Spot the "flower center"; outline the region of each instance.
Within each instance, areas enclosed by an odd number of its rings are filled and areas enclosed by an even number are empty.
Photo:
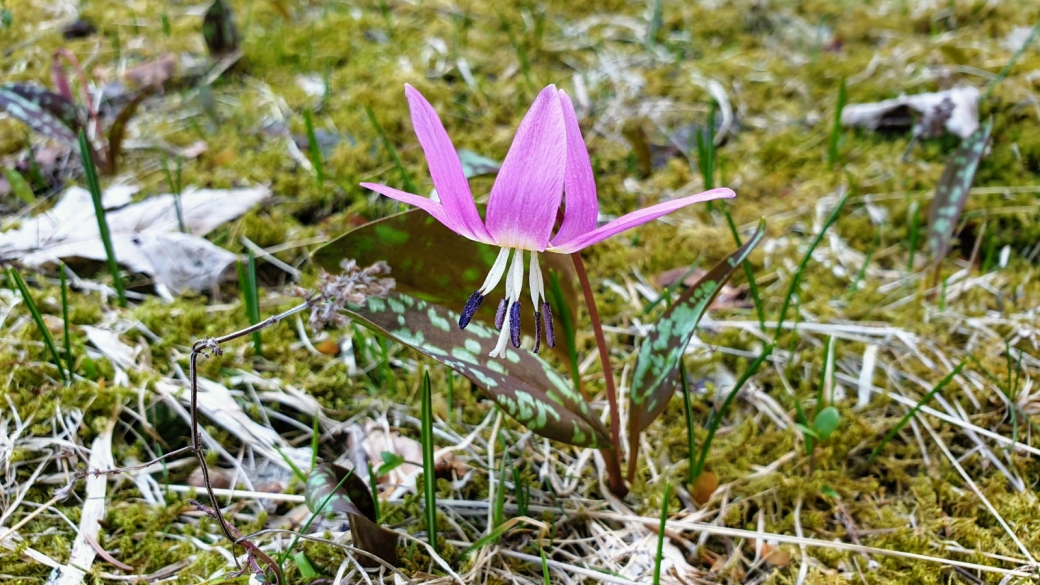
[[[495,325],[500,331],[499,339],[490,356],[495,358],[503,354],[508,340],[514,347],[519,348],[521,343],[520,335],[521,309],[520,296],[522,292],[524,271],[522,249],[502,248],[481,288],[473,292],[467,301],[460,316],[459,325],[460,329],[465,329],[487,295],[497,287],[503,276],[505,276],[505,296],[500,302],[496,312]],[[533,350],[536,354],[540,350],[543,328],[547,346],[555,347],[555,339],[551,308],[545,297],[543,276],[539,265],[537,252],[532,251],[530,260],[529,285],[534,314],[535,328],[535,344]]]

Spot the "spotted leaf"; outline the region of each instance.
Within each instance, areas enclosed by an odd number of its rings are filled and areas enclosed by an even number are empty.
[[[936,262],[941,261],[949,251],[954,230],[962,212],[977,170],[992,131],[992,118],[971,135],[964,139],[947,164],[939,180],[936,191],[929,210],[929,220],[927,242]]]
[[[369,298],[364,306],[350,306],[345,312],[355,320],[455,370],[483,389],[508,415],[539,435],[562,442],[585,447],[601,447],[609,444],[608,433],[585,399],[548,363],[528,349],[508,347],[500,358],[488,358],[498,339],[499,332],[481,323],[473,322],[464,330],[458,330],[459,315],[442,307],[418,298],[397,294],[384,299]]]
[[[461,237],[421,210],[415,209],[371,222],[349,232],[315,251],[312,258],[317,265],[333,273],[338,272],[340,262],[345,258],[355,259],[359,265],[368,265],[383,259],[391,268],[397,290],[442,306],[461,310],[472,292],[480,287],[497,256],[499,249]],[[572,323],[577,320],[571,309],[579,305],[572,263],[566,255],[543,254],[538,258],[542,266],[558,275],[566,303],[564,308],[550,299],[554,315],[560,315],[567,309]],[[493,324],[498,299],[488,299],[473,318],[489,324]]]
[[[674,391],[681,357],[690,340],[699,321],[723,286],[763,238],[765,226],[764,221],[753,236],[741,247],[711,269],[693,286],[689,288],[662,314],[641,346],[633,375],[630,393],[631,409],[629,420],[630,437],[635,437],[662,413]]]
[[[331,464],[324,464],[313,467],[308,476],[305,491],[305,500],[308,507],[314,514],[336,512],[348,514],[355,545],[394,566],[398,565],[397,549],[398,533],[379,525],[372,494],[364,480],[347,468]],[[357,561],[366,566],[379,566],[376,561],[360,554]]]
[[[75,104],[60,95],[35,84],[8,83],[0,86],[0,108],[4,109],[13,117],[28,125],[32,130],[52,139],[56,139],[71,145],[77,144],[77,133],[84,125],[83,116]]]

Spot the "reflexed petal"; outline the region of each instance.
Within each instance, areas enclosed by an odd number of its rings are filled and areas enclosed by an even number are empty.
[[[441,204],[430,199],[430,198],[417,195],[395,189],[381,184],[367,183],[361,183],[361,186],[406,204],[412,205],[420,208],[427,212],[441,223],[450,229],[458,233],[458,231],[447,217]]]
[[[735,196],[734,192],[727,188],[718,188],[698,194],[654,205],[644,209],[628,214],[592,231],[579,236],[571,240],[551,247],[547,251],[558,253],[572,253],[604,240],[623,231],[643,224],[691,204],[722,198],[731,198]]]
[[[561,199],[566,155],[566,133],[560,101],[555,86],[549,85],[539,94],[521,123],[492,188],[486,215],[487,230],[500,246],[540,251],[546,249]]]
[[[571,101],[565,92],[561,91],[560,96],[566,129],[567,149],[564,202],[565,210],[563,222],[552,242],[556,243],[565,242],[595,229],[598,216],[598,207],[596,187],[589,155],[580,131],[577,118]]]
[[[481,242],[490,242],[491,238],[486,229],[476,207],[458,155],[443,125],[436,112],[426,99],[412,86],[405,84],[405,92],[409,104],[413,126],[426,157],[433,184],[439,196],[446,216],[452,223],[449,227],[462,235]]]

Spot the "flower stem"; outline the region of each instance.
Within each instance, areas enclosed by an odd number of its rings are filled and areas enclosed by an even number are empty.
[[[608,351],[600,319],[587,273],[580,252],[574,252],[571,256],[581,287],[595,337],[603,371],[606,391],[609,405],[612,448],[602,450],[607,466],[609,477],[609,486],[612,492],[619,497],[624,497],[628,491],[621,472],[620,459],[621,446],[620,437],[620,421],[616,389]]]

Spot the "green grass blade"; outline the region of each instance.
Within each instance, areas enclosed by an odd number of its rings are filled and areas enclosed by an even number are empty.
[[[649,49],[656,43],[657,37],[661,29],[663,21],[663,0],[654,0],[652,12],[647,31],[647,37],[644,45]]]
[[[749,291],[752,297],[758,320],[762,331],[765,332],[765,313],[758,286],[749,260],[746,260],[742,263],[749,286]],[[735,242],[738,247],[742,246],[743,244],[735,223],[724,200],[718,202],[729,227]]]
[[[247,262],[244,266],[240,261],[237,267],[239,280],[245,306],[250,325],[255,325],[260,322],[259,303],[255,256],[249,249]],[[262,341],[260,331],[254,331],[252,335],[255,356],[262,356]]]
[[[177,157],[177,178],[175,182],[169,167],[168,158],[164,155],[161,159],[161,164],[168,187],[174,199],[174,203],[179,232],[188,233],[184,222],[181,201],[181,158]]]
[[[981,97],[980,102],[986,101],[995,87],[1007,77],[1014,65],[1021,56],[1032,44],[1040,33],[1040,21],[1033,28],[1029,36],[1004,67],[990,83]]]
[[[507,463],[507,458],[503,452],[500,463],[498,486],[495,492],[495,499],[493,513],[493,523],[496,528],[505,522],[505,514],[504,510],[505,500],[505,486]],[[500,441],[504,445],[504,441]]]
[[[310,469],[312,469],[316,466],[320,437],[319,418],[316,414],[313,418],[312,427],[311,447],[312,451],[310,465]]]
[[[378,524],[380,523],[382,518],[381,514],[379,497],[378,482],[376,471],[369,461],[368,466],[370,490],[371,488],[374,511],[374,522]]]
[[[55,365],[64,384],[69,385],[70,381],[65,371],[64,365],[60,358],[53,339],[43,320],[42,316],[29,291],[17,270],[12,267],[8,272],[10,280],[15,284],[28,308],[35,323],[48,350],[51,355],[53,364]]]
[[[433,422],[432,393],[428,370],[424,375],[422,387],[421,438],[423,454],[423,476],[425,503],[427,531],[430,544],[434,551],[438,551],[437,538],[436,485],[433,436]]]
[[[655,561],[653,581],[653,585],[660,585],[661,566],[663,555],[663,547],[665,539],[665,531],[668,515],[669,500],[671,493],[671,482],[666,482],[660,517],[660,521]]]
[[[78,135],[80,152],[88,188],[91,194],[100,234],[106,253],[108,269],[113,279],[113,285],[117,293],[120,306],[127,307],[127,302],[123,282],[120,275],[119,267],[114,250],[102,200],[102,194],[97,175],[97,170],[93,160],[92,149],[84,133],[81,129]]]
[[[840,81],[833,124],[830,139],[828,154],[828,167],[833,168],[834,164],[838,162],[840,157],[839,149],[842,133],[841,116],[847,101],[846,81],[844,77]]]
[[[402,161],[397,151],[384,132],[371,109],[366,104],[365,111],[373,127],[381,141],[385,150],[392,159],[401,176],[402,182],[406,191],[413,193],[417,193],[418,191]]]
[[[836,222],[849,198],[849,192],[846,192],[835,208],[828,217],[819,233],[815,237],[802,259],[797,270],[793,276],[791,284],[784,300],[775,331],[774,339],[778,340],[782,332],[782,327],[789,309],[791,301],[797,290],[806,267],[811,257],[813,252],[820,243],[828,230]]]
[[[915,267],[915,258],[920,239],[920,211],[918,202],[915,200],[910,203],[907,213],[910,217],[909,240],[908,244],[909,248],[907,267],[907,274],[913,274]]]
[[[879,227],[875,232],[874,239],[870,248],[865,256],[864,260],[846,296],[846,300],[851,299],[852,295],[859,289],[860,285],[863,281],[870,263],[874,254],[880,246],[883,228]]]
[[[274,448],[278,453],[286,464],[289,466],[293,473],[301,482],[306,483],[307,479],[307,475],[282,451],[280,447],[276,445]]]
[[[549,569],[546,556],[544,550],[540,548],[540,554],[542,563],[542,567],[543,585],[551,585]]]
[[[732,389],[727,395],[721,407],[712,417],[708,427],[707,435],[699,451],[698,459],[692,476],[695,480],[703,472],[706,461],[714,436],[732,403],[747,380],[756,373],[761,365],[772,352],[776,345],[774,341],[765,347],[763,351],[747,368]]]
[[[66,265],[62,263],[60,269],[60,277],[63,325],[63,338],[66,364],[70,378],[74,377],[74,371],[75,361],[71,349],[70,322],[69,318],[68,297],[68,287],[66,271]]]
[[[932,397],[952,381],[960,372],[966,363],[966,360],[962,360],[959,364],[930,391],[909,411],[905,414],[899,422],[886,435],[882,441],[872,452],[867,461],[868,465],[874,461],[884,447],[909,421],[920,409],[924,405],[930,401]]]
[[[315,169],[317,182],[319,190],[323,190],[325,177],[323,166],[323,156],[316,137],[311,110],[308,108],[304,110],[304,118],[309,147],[311,159],[313,165]]]

